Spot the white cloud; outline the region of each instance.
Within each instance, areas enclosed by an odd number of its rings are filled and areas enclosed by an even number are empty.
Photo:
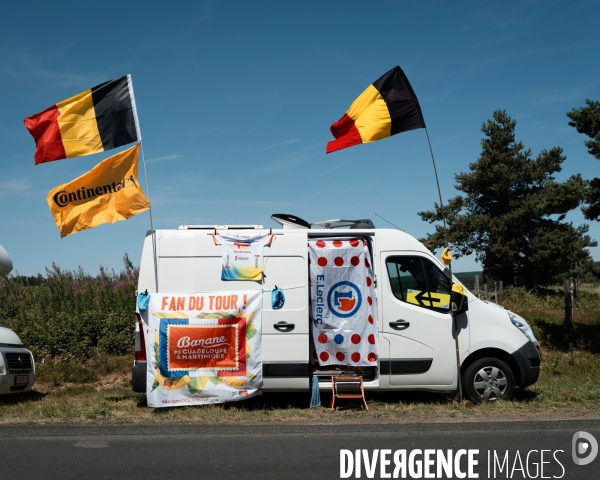
[[[173,154],[169,154],[171,155],[167,155],[146,160],[146,163],[154,163],[173,160],[176,159],[184,157],[182,156],[184,155]]]
[[[15,179],[7,181],[0,183],[0,193],[13,193],[31,189],[31,185],[26,178],[21,178],[19,179]]]
[[[267,148],[271,148],[278,147],[282,146],[296,143],[300,141],[300,139],[298,138],[291,138],[272,144],[266,147]]]
[[[64,47],[44,57],[36,56],[32,54],[14,49],[4,48],[0,49],[0,77],[10,77],[19,79],[26,78],[33,78],[52,82],[54,86],[67,89],[81,88],[85,85],[92,85],[95,78],[103,77],[100,75],[84,75],[53,68],[55,61],[61,59],[66,56],[69,47]]]
[[[490,55],[480,60],[465,60],[464,63],[468,74],[479,73],[489,67],[495,68],[501,65],[518,60],[525,61],[532,58],[539,59],[542,57],[557,57],[561,54],[565,54],[571,52],[583,50],[598,46],[600,42],[594,41],[592,42],[580,42],[540,48],[528,49],[518,49],[493,56]]]
[[[530,96],[535,98],[536,95],[539,99],[536,101],[535,106],[539,106],[573,102],[578,101],[596,87],[597,81],[596,80],[580,85],[576,85],[570,88],[540,89],[529,92]]]

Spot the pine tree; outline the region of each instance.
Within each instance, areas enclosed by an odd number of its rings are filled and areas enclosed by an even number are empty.
[[[566,114],[571,120],[568,125],[576,128],[578,132],[586,135],[591,139],[584,142],[588,148],[588,152],[596,158],[600,160],[600,102],[587,99],[586,101],[587,107],[581,107],[578,109],[574,109]],[[600,221],[600,178],[594,178],[589,181],[585,199],[587,206],[582,209],[586,218]]]
[[[523,285],[529,288],[561,282],[563,277],[572,274],[575,269],[582,274],[596,269],[586,248],[597,244],[587,235],[588,225],[575,227],[564,220],[566,214],[580,205],[585,193],[585,183],[579,174],[561,183],[555,181],[553,174],[561,171],[561,165],[566,159],[560,147],[544,150],[534,159],[522,142],[515,140],[515,121],[504,111],[495,111],[492,118],[482,125],[482,151],[478,160],[469,165],[469,172],[455,175],[456,189],[464,194],[452,198],[444,209],[448,226],[448,237],[455,257],[475,253],[477,261],[482,264],[485,276],[503,281],[504,285]],[[437,222],[435,231],[422,241],[433,250],[444,245],[444,231],[439,223],[442,219],[440,206],[434,203],[434,211],[419,212],[420,217],[429,223]]]

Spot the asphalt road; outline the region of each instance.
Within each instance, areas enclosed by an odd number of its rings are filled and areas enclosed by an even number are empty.
[[[375,449],[389,449],[392,453],[383,457],[392,463],[382,471],[393,475],[395,467],[402,463],[402,452],[396,454],[398,464],[394,464],[394,451],[405,450],[408,471],[412,451],[417,474],[424,455],[414,449],[444,449],[452,449],[453,458],[460,449],[480,450],[471,457],[479,463],[472,468],[479,476],[462,478],[563,478],[583,480],[600,480],[600,455],[589,465],[577,466],[572,459],[572,436],[579,431],[589,432],[600,442],[600,420],[549,422],[504,422],[447,424],[321,425],[310,426],[272,425],[178,425],[85,427],[79,426],[0,426],[0,479],[145,479],[263,479],[340,479],[340,449],[351,450],[354,459],[356,449],[366,450],[367,458],[371,460]],[[460,469],[450,477],[437,475],[437,466],[440,462],[435,451],[432,456],[431,478],[460,478],[455,474],[468,473],[468,452],[459,456]],[[361,453],[360,477],[356,477],[354,462],[351,478],[368,478]],[[508,450],[507,461],[502,472],[494,461],[494,450],[501,464]],[[373,478],[380,478],[380,460],[378,460]],[[544,454],[543,477],[540,470],[541,450],[545,450]],[[408,472],[406,478],[420,478]]]

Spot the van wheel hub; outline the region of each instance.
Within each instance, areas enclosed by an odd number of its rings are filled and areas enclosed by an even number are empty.
[[[480,369],[476,374],[473,381],[473,384],[475,391],[480,398],[485,401],[494,401],[503,397],[508,385],[505,373],[497,367],[488,366]]]

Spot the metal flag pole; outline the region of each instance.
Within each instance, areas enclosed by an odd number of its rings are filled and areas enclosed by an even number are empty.
[[[128,88],[132,106],[136,131],[138,141],[140,145],[142,156],[142,160],[145,178],[146,188],[146,195],[150,205],[149,212],[150,223],[152,235],[153,254],[155,281],[156,292],[158,292],[157,254],[156,237],[153,225],[152,210],[148,182],[148,178],[144,153],[142,139],[134,93],[132,82],[131,75],[127,75]]]
[[[157,257],[156,238],[155,231],[153,225],[152,210],[148,182],[148,178],[144,153],[143,144],[140,140],[140,145],[141,149],[143,166],[145,178],[146,188],[146,193],[149,204],[150,202],[149,214],[152,237],[153,256],[154,266],[155,282],[156,292],[158,292],[158,282],[157,261]]]
[[[458,336],[459,333],[456,316],[455,312],[450,307],[450,311],[453,321],[453,327],[454,333],[456,354],[457,370],[457,387],[459,400],[462,404],[463,398],[462,385],[460,356]],[[444,208],[438,174],[428,131],[426,124],[425,125],[425,129],[431,156],[438,190],[440,204],[440,208],[442,215],[444,230],[445,244],[446,248],[449,248],[448,235],[448,231],[445,216]],[[452,278],[452,269],[451,262],[448,266],[450,273],[450,293],[452,296],[452,286],[453,282]]]

